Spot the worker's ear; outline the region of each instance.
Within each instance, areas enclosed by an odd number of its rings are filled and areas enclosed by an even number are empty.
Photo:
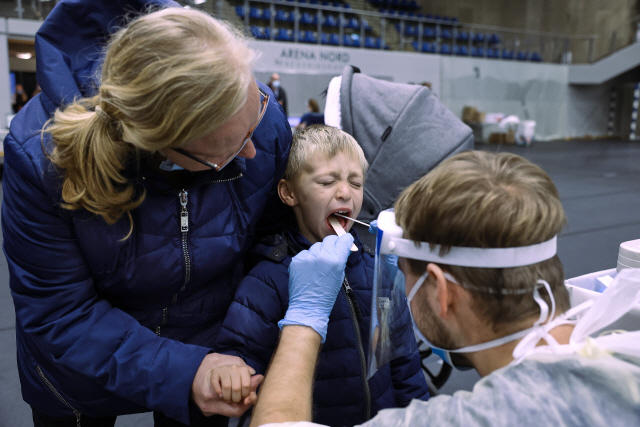
[[[291,207],[296,206],[298,203],[297,198],[294,193],[292,182],[282,179],[278,183],[278,194],[283,203]]]
[[[452,288],[456,285],[447,280],[442,269],[437,265],[433,263],[428,263],[427,270],[430,277],[435,281],[436,289],[436,300],[438,311],[436,314],[443,319],[448,319],[451,315],[452,303],[456,289]]]

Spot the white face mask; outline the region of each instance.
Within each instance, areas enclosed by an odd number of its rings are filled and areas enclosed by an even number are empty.
[[[272,84],[272,85],[274,89],[278,89],[279,88],[281,84],[279,80],[274,80]]]
[[[443,349],[433,345],[422,333],[415,321],[411,309],[411,301],[428,276],[428,272],[425,272],[416,282],[408,295],[407,299],[415,333],[424,343],[430,346],[434,354],[438,355],[444,361],[450,365],[459,369],[464,369],[467,367],[460,367],[455,365],[451,358],[451,353],[471,353],[481,351],[500,346],[506,343],[520,339],[528,335],[539,327],[545,322],[549,325],[554,324],[552,328],[545,327],[545,334],[536,334],[539,338],[535,341],[536,345],[540,339],[544,339],[548,342],[552,341],[557,344],[556,340],[548,334],[548,331],[563,322],[549,322],[555,317],[555,301],[549,283],[543,280],[539,280],[537,285],[532,291],[534,300],[540,307],[541,313],[539,318],[532,327],[491,341],[462,348],[453,350]],[[550,297],[551,305],[551,312],[549,312],[549,307],[541,297],[538,288],[544,286]],[[450,274],[445,272],[444,274],[446,279],[463,287]],[[566,314],[561,319],[566,321],[567,316]],[[513,294],[509,292],[501,292],[504,294]],[[516,353],[514,350],[514,357]],[[475,288],[479,290],[483,289]]]

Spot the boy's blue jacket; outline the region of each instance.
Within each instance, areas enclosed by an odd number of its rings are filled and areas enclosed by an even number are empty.
[[[290,129],[280,106],[273,100],[252,139],[257,151],[255,159],[238,158],[220,172],[198,172],[187,190],[188,231],[181,232],[180,190],[174,188],[155,170],[131,167],[131,179],[147,191],[146,200],[133,212],[133,234],[125,240],[130,224],[126,216],[112,226],[85,211],[67,211],[60,206],[61,181],[42,149],[51,145],[48,135],[41,141],[42,126],[57,107],[78,97],[95,94],[95,79],[106,37],[121,23],[123,14],[144,10],[148,4],[178,6],[166,0],[65,0],[58,4],[41,27],[36,38],[39,83],[43,92],[28,103],[11,123],[11,131],[4,141],[5,161],[3,183],[2,229],[16,314],[17,360],[24,400],[45,415],[60,417],[78,414],[96,417],[155,410],[189,424],[189,397],[194,376],[204,356],[214,348],[215,339],[241,277],[241,265],[256,233],[273,220],[266,214],[282,215],[275,188],[286,164],[291,138]]]
[[[347,426],[360,424],[367,420],[367,402],[371,402],[368,416],[372,417],[381,409],[407,406],[412,399],[427,400],[429,396],[408,309],[404,309],[402,326],[393,332],[398,339],[413,343],[411,353],[384,366],[368,381],[368,398],[365,386],[366,378],[364,360],[368,352],[374,258],[364,250],[355,230],[351,230],[359,250],[349,256],[345,273],[346,278],[362,316],[357,322],[357,330],[354,321],[358,316],[353,312],[344,285],[339,293],[329,319],[327,336],[320,353],[313,390],[314,408],[313,422],[334,426]],[[253,248],[250,254],[258,263],[242,281],[219,334],[217,347],[220,352],[240,356],[260,374],[264,374],[278,341],[280,331],[277,322],[283,318],[289,303],[288,284],[289,280],[288,267],[293,256],[300,250],[310,248],[310,243],[296,230],[290,229],[281,234],[269,237]],[[358,333],[362,347],[362,354],[359,347]]]

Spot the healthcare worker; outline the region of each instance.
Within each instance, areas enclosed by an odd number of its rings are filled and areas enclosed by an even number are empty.
[[[393,273],[387,255],[399,256],[397,286],[405,285],[416,331],[447,363],[475,367],[483,377],[471,392],[460,391],[451,396],[438,396],[427,402],[413,401],[408,408],[384,410],[364,425],[372,427],[433,425],[484,426],[552,426],[640,425],[640,332],[620,332],[590,339],[590,335],[606,327],[640,302],[640,275],[634,270],[623,270],[595,304],[591,300],[572,309],[563,282],[563,268],[556,254],[556,237],[566,221],[556,188],[543,170],[518,156],[504,153],[464,152],[447,160],[402,193],[393,212],[383,212],[378,219],[378,274]],[[296,257],[289,268],[291,301],[279,347],[263,385],[253,417],[252,426],[278,422],[309,420],[309,390],[321,335],[316,332],[325,323],[341,281],[351,239],[348,235],[327,238]],[[373,328],[384,328],[382,317]]]

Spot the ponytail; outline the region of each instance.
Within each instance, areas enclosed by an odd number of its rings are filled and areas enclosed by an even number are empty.
[[[122,126],[97,104],[97,97],[79,100],[71,104],[64,109],[58,109],[51,120],[45,126],[42,131],[50,134],[54,143],[54,148],[49,157],[56,166],[64,171],[62,191],[62,205],[65,209],[74,210],[83,208],[95,214],[103,217],[108,224],[114,224],[122,215],[139,206],[144,199],[145,193],[139,194],[135,186],[123,173],[127,159],[135,150],[131,145],[122,141]]]

